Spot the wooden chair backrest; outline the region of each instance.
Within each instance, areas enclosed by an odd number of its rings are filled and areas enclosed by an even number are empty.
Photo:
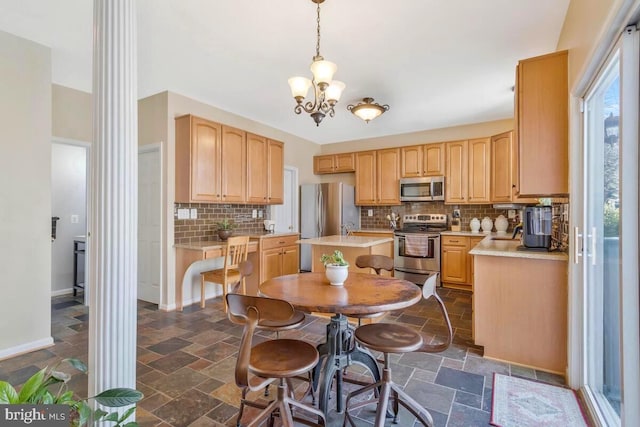
[[[233,321],[244,320],[244,327],[237,359],[235,374],[236,384],[240,387],[247,387],[249,384],[249,366],[253,335],[260,320],[282,321],[283,322],[290,319],[294,316],[295,310],[291,304],[283,300],[229,293],[226,297],[228,309],[228,316]]]
[[[249,239],[249,236],[236,236],[232,237],[229,237],[227,241],[227,248],[224,267],[225,273],[230,269],[238,269],[240,263],[247,260]]]
[[[357,257],[355,262],[357,267],[362,268],[371,268],[375,270],[376,274],[380,275],[380,270],[392,271],[394,267],[394,263],[393,259],[387,256],[383,255],[361,255]]]
[[[445,304],[439,296],[436,291],[437,278],[439,273],[435,273],[427,278],[427,279],[423,285],[423,298],[427,300],[432,297],[435,298],[438,304],[442,315],[447,327],[448,336],[444,342],[437,344],[431,344],[425,343],[419,351],[423,352],[434,353],[440,352],[446,350],[450,345],[452,341],[453,333],[452,327]]]

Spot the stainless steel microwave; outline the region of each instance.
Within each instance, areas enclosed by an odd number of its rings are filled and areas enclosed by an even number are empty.
[[[400,179],[400,201],[442,201],[445,199],[444,194],[444,187],[445,181],[444,176],[435,176],[431,177],[405,178]]]

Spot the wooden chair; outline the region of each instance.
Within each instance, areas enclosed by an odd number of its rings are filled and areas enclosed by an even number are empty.
[[[392,258],[384,255],[361,255],[356,258],[355,263],[358,268],[370,268],[374,270],[378,276],[381,274],[381,270],[393,271],[394,267],[394,262]],[[363,318],[371,318],[380,316],[384,313],[374,313],[376,314],[358,315],[350,315],[350,317],[358,318],[358,326],[360,326]]]
[[[426,343],[421,334],[412,328],[397,324],[380,323],[361,326],[356,330],[355,337],[358,343],[370,349],[384,353],[384,365],[382,378],[378,383],[368,385],[349,394],[346,403],[344,426],[348,423],[352,426],[356,426],[349,412],[361,407],[376,403],[377,407],[374,427],[384,427],[390,397],[393,401],[394,418],[393,423],[397,423],[399,405],[403,406],[425,426],[433,427],[433,420],[430,413],[392,381],[389,359],[389,353],[427,352],[432,353],[444,351],[448,348],[452,340],[452,328],[445,305],[435,291],[437,277],[437,273],[428,278],[423,285],[423,297],[427,299],[433,296],[439,304],[440,309],[448,328],[448,336],[444,342],[436,344]],[[373,392],[373,398],[363,401],[356,397],[362,394]],[[375,392],[379,387],[379,393]]]
[[[247,260],[249,236],[234,236],[227,239],[227,246],[224,259],[224,266],[220,269],[201,272],[201,307],[205,308],[205,282],[212,282],[221,284],[223,293],[223,302],[226,310],[226,296],[228,292],[228,285],[241,281],[242,293],[246,294],[246,285],[244,277],[239,270],[240,263]]]
[[[282,425],[286,427],[293,427],[295,421],[311,426],[326,425],[324,414],[317,409],[294,399],[289,380],[294,377],[307,373],[316,365],[319,359],[318,353],[314,346],[304,341],[291,339],[282,339],[268,340],[252,346],[252,339],[256,328],[266,324],[285,324],[295,317],[296,311],[290,303],[282,300],[235,294],[226,295],[229,318],[233,321],[244,320],[244,327],[237,359],[235,374],[236,383],[242,390],[241,404],[237,421],[239,427],[245,404],[264,409],[246,427],[256,426],[276,415],[280,417]],[[278,379],[278,390],[276,398],[265,407],[255,402],[247,401],[246,396],[248,392],[262,389]],[[319,424],[306,419],[292,416],[291,407],[308,412],[318,417]]]
[[[382,270],[393,271],[394,267],[394,263],[393,259],[387,256],[383,255],[361,255],[357,257],[355,262],[357,267],[362,268],[371,268],[375,270],[376,274],[380,275]]]

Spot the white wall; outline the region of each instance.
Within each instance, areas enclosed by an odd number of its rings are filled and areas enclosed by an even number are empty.
[[[51,215],[59,217],[56,240],[52,244],[52,283],[51,290],[54,295],[71,292],[73,285],[73,241],[75,236],[84,235],[86,231],[86,164],[87,148],[83,147],[54,142],[52,146],[52,172],[51,176],[52,190],[52,200]],[[79,270],[84,270],[84,257],[80,257]],[[77,222],[73,223],[72,216],[77,216]]]
[[[51,311],[51,243],[50,238],[51,224],[51,54],[48,48],[0,31],[0,270],[1,274],[0,325],[0,359],[18,353],[52,344],[50,321]]]

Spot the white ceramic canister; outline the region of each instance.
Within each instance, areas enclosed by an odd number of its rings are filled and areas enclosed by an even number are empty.
[[[508,226],[508,220],[502,215],[500,215],[496,218],[495,223],[495,227],[497,231],[498,234],[506,234],[506,233]]]
[[[488,217],[484,217],[481,223],[482,231],[488,233],[492,231],[493,227],[493,221]]]
[[[474,217],[470,222],[470,226],[472,234],[473,233],[478,233],[481,225],[479,219]]]

